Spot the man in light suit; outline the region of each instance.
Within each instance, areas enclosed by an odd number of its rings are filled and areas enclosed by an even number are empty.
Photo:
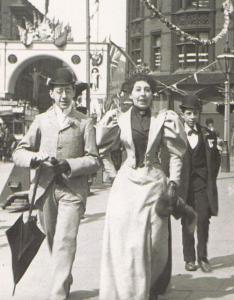
[[[50,250],[52,254],[53,268],[53,281],[51,289],[50,300],[65,300],[69,295],[72,278],[71,272],[76,250],[76,239],[80,220],[85,211],[85,207],[88,190],[88,175],[95,173],[100,165],[98,154],[95,142],[95,132],[93,127],[92,120],[88,118],[83,114],[75,110],[72,103],[75,93],[75,84],[72,73],[67,68],[60,68],[56,70],[54,78],[50,83],[50,95],[54,102],[53,106],[44,113],[37,115],[30,128],[17,147],[13,155],[14,161],[18,166],[36,168],[41,164],[39,184],[36,195],[36,205],[39,210],[39,216],[41,224],[46,234]],[[30,191],[34,188],[32,183]],[[46,157],[47,161],[42,163]]]
[[[197,95],[189,94],[184,96],[180,106],[181,110],[181,116],[184,122],[184,126],[187,137],[187,149],[183,158],[183,167],[181,173],[181,182],[179,191],[179,195],[185,200],[185,202],[194,208],[197,214],[197,254],[195,250],[195,245],[194,232],[189,231],[188,227],[187,216],[182,216],[182,228],[183,250],[186,271],[197,271],[197,266],[195,263],[197,255],[198,264],[202,271],[207,273],[213,271],[208,259],[208,253],[207,249],[209,230],[210,217],[218,215],[218,195],[216,181],[219,169],[220,161],[220,155],[217,146],[217,138],[212,135],[210,131],[200,125],[198,121],[200,111],[202,107]]]

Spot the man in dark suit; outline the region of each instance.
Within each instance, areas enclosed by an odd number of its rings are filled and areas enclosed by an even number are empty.
[[[198,123],[198,119],[201,109],[200,101],[196,95],[190,94],[184,96],[180,106],[181,112],[181,116],[184,122],[184,126],[187,137],[187,143],[188,147],[183,159],[183,166],[181,174],[181,183],[179,191],[180,196],[185,200],[185,202],[193,207],[197,213],[197,258],[198,264],[204,272],[211,272],[212,269],[208,260],[207,247],[209,231],[210,216],[216,216],[218,212],[218,198],[216,180],[218,173],[220,161],[220,155],[217,146],[217,139],[205,128]],[[188,231],[186,216],[182,216],[182,223],[183,252],[185,263],[185,268],[188,272],[197,270],[195,245],[194,232]]]
[[[36,176],[38,176],[38,171],[37,166],[47,157],[47,161],[42,164],[36,196],[36,205],[39,211],[40,221],[48,240],[49,248],[52,254],[53,270],[53,281],[50,292],[50,300],[64,300],[69,297],[70,287],[72,283],[72,268],[76,252],[76,242],[79,225],[85,210],[86,201],[88,193],[88,176],[96,172],[100,165],[95,140],[95,132],[91,119],[76,110],[73,106],[73,100],[75,93],[75,82],[72,74],[67,68],[60,68],[56,70],[54,77],[50,83],[50,95],[54,102],[53,106],[44,113],[37,115],[30,128],[17,147],[13,156],[14,162],[21,167],[27,167],[36,168]],[[30,196],[34,182],[33,179],[30,191]]]

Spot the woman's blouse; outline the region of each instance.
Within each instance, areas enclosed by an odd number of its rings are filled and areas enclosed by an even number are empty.
[[[139,116],[139,114],[133,106],[130,110],[119,115],[116,121],[112,117],[114,111],[108,111],[96,127],[96,142],[100,150],[101,149],[110,149],[116,141],[122,140],[127,154],[126,164],[135,169],[140,167],[152,165],[156,160],[158,163],[158,154],[160,151],[160,162],[164,170],[169,169],[169,179],[179,184],[182,162],[182,157],[187,147],[186,136],[183,125],[178,116],[175,112],[169,110],[158,112],[160,114],[148,115],[149,111],[145,116]],[[162,157],[161,154],[166,154],[166,157]],[[167,164],[164,166],[164,162]]]
[[[141,110],[139,109],[135,106],[133,106],[131,113],[131,119],[132,135],[135,148],[136,162],[136,167],[141,167],[145,165],[143,164],[146,150],[148,142],[148,137],[150,125],[150,120],[151,114],[150,109],[145,110]]]

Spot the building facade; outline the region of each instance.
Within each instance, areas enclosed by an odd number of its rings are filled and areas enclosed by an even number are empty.
[[[42,17],[42,13],[37,10],[29,1],[25,0],[0,0],[0,39],[3,40],[19,40],[19,33],[17,27],[17,23],[22,24],[24,17],[28,20],[33,21],[33,11],[34,11]]]
[[[203,102],[203,106],[202,123],[208,117],[214,117],[216,125],[221,133],[223,132],[223,115],[217,112],[217,104],[223,103],[224,96],[223,92],[225,77],[218,64],[214,64],[203,72],[199,71],[207,66],[216,60],[217,55],[223,53],[228,41],[231,52],[234,47],[233,40],[234,33],[233,26],[233,15],[231,15],[230,20],[228,39],[224,37],[215,44],[209,45],[211,46],[195,44],[177,35],[176,32],[171,30],[156,17],[152,17],[152,11],[151,13],[141,0],[127,0],[127,48],[128,54],[132,57],[136,64],[145,63],[149,66],[156,78],[167,85],[169,85],[179,82],[176,86],[186,92],[197,93]],[[212,39],[222,30],[224,22],[224,16],[222,6],[223,1],[209,0],[151,0],[151,3],[155,5],[171,23],[175,24],[182,30],[200,39]],[[162,99],[167,103],[165,105],[173,108],[177,110],[180,96],[161,86],[161,91],[164,90]],[[234,127],[234,118],[231,114],[231,128]],[[128,70],[132,70],[130,64]],[[191,75],[198,71],[197,75]],[[231,99],[234,97],[231,92]],[[231,83],[233,79],[231,75]]]

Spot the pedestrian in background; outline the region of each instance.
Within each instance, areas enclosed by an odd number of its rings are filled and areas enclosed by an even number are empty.
[[[75,93],[75,82],[72,74],[67,68],[60,68],[56,70],[54,77],[49,83],[50,91],[50,95],[54,102],[53,106],[44,113],[37,115],[30,128],[17,147],[13,155],[14,161],[18,166],[35,168],[42,163],[38,189],[36,195],[36,205],[39,210],[39,216],[41,224],[47,237],[49,248],[52,254],[53,270],[53,280],[50,293],[50,300],[64,300],[68,298],[73,279],[71,273],[76,251],[76,241],[80,220],[84,213],[85,209],[88,190],[88,176],[96,172],[99,167],[99,163],[98,154],[95,142],[95,134],[91,118],[87,118],[84,114],[77,112],[72,103]],[[47,162],[41,163],[46,158]]]
[[[214,126],[214,120],[211,118],[207,118],[205,122],[206,124],[207,129],[210,134],[210,140],[212,140],[212,136],[213,137],[213,141],[210,141],[211,143],[216,141],[217,145],[215,145],[220,152],[221,154],[223,145],[223,139],[221,139],[218,130],[217,132]]]
[[[156,91],[156,83],[150,75],[144,74],[135,74],[128,80],[128,93],[133,103],[132,107],[124,113],[114,110],[108,111],[101,121],[96,126],[96,136],[98,146],[105,148],[114,142],[118,143],[121,141],[127,152],[127,158],[119,170],[111,188],[106,215],[103,244],[100,285],[100,300],[124,300],[128,299],[141,300],[156,300],[159,294],[164,294],[170,279],[171,271],[170,228],[168,215],[163,217],[157,213],[157,204],[164,195],[174,199],[179,182],[182,163],[182,156],[186,148],[185,136],[182,124],[177,114],[172,111],[165,111],[156,115],[151,109],[153,96]],[[163,147],[168,150],[170,163],[170,177],[168,183],[158,156],[159,152]]]
[[[12,158],[12,152],[14,149],[16,144],[16,140],[13,134],[12,134],[7,126],[5,126],[4,130],[2,146],[2,157],[3,161],[10,161]]]
[[[182,217],[182,228],[183,250],[186,271],[197,271],[196,259],[203,272],[211,272],[212,268],[208,260],[207,245],[208,241],[210,217],[218,215],[218,196],[216,182],[220,161],[220,154],[217,148],[217,138],[206,128],[201,126],[198,122],[199,115],[202,107],[197,95],[190,94],[184,96],[180,106],[181,110],[181,116],[184,122],[184,126],[187,137],[187,150],[183,159],[183,166],[181,174],[181,183],[179,191],[179,195],[190,205],[194,208],[197,213],[197,255],[195,249],[195,242],[194,233],[187,229],[186,215]]]

